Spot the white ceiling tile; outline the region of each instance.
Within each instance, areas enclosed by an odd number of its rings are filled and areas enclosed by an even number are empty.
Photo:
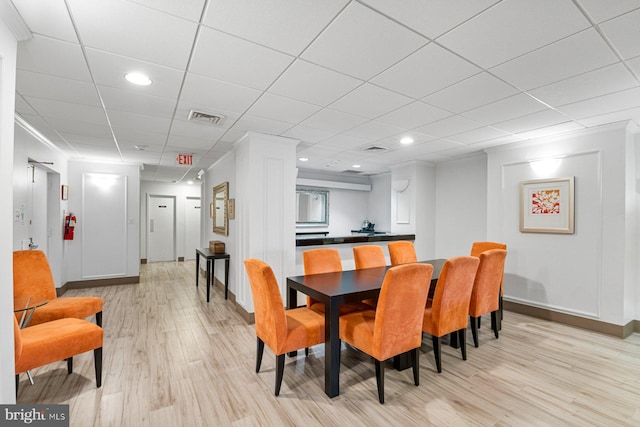
[[[174,0],[128,0],[130,1],[177,16],[195,22],[199,22],[205,4],[205,0],[180,0],[179,2]]]
[[[273,94],[265,93],[247,112],[247,114],[268,119],[278,120],[284,122],[295,124],[300,122],[309,117],[321,109],[321,107],[288,98]]]
[[[35,115],[38,113],[18,94],[16,94],[15,101],[15,112],[23,116],[26,115]]]
[[[64,0],[50,0],[46,1],[36,0],[12,0],[13,3],[33,34],[34,33],[78,44],[78,40],[66,7]]]
[[[170,135],[168,141],[168,146],[173,147],[174,149],[183,153],[188,152],[193,152],[193,150],[208,150],[214,145],[214,141],[207,139],[197,138],[182,136]]]
[[[130,89],[126,90],[107,86],[98,86],[99,91],[104,102],[105,106],[108,110],[115,110],[161,117],[168,118],[172,118],[175,107],[175,100],[168,98],[163,98],[154,96],[146,95],[135,89]]]
[[[465,144],[472,144],[508,135],[508,133],[491,127],[484,127],[476,129],[470,131],[464,132],[447,137],[449,140]]]
[[[41,36],[35,35],[32,39],[21,42],[18,50],[17,59],[17,69],[35,72],[70,79],[91,82],[91,77],[79,45],[49,38]]]
[[[326,108],[325,108],[300,124],[303,126],[313,128],[340,133],[364,123],[369,120],[364,118]]]
[[[363,81],[329,69],[298,59],[283,74],[269,89],[270,92],[318,105],[325,106],[329,104],[363,83]]]
[[[372,141],[398,134],[398,133],[403,132],[403,128],[385,124],[378,121],[371,121],[345,131],[344,134],[364,139],[370,141]]]
[[[525,94],[519,92],[519,94],[491,103],[475,109],[464,112],[462,115],[481,123],[490,124],[525,115],[546,109],[548,107]]]
[[[518,135],[526,139],[536,139],[570,132],[578,130],[584,129],[585,127],[575,122],[570,121],[568,122],[560,123],[556,125],[548,126],[541,128],[519,133]]]
[[[438,42],[467,58],[472,62],[485,68],[489,68],[589,27],[590,23],[570,0],[513,0],[501,2],[439,38]]]
[[[504,131],[511,133],[525,132],[530,130],[542,128],[546,126],[552,126],[566,122],[569,120],[566,116],[556,111],[548,109],[539,112],[524,116],[502,122],[497,123],[493,126]]]
[[[221,127],[205,123],[201,123],[194,121],[173,120],[171,124],[171,128],[170,135],[179,137],[184,136],[194,138],[207,139],[211,141],[216,141],[226,132],[226,128]]]
[[[435,139],[437,140],[430,141],[415,147],[415,152],[437,152],[449,149],[457,148],[458,147],[462,147],[463,145],[459,143],[445,139]]]
[[[149,147],[156,147],[156,150],[165,146],[167,139],[167,134],[154,132],[143,131],[126,127],[114,128],[114,133],[119,144],[131,147],[135,145],[145,145]]]
[[[501,99],[505,98],[518,92],[515,88],[492,76],[485,72],[483,72],[447,88],[423,98],[423,101],[440,108],[457,113],[464,112]]]
[[[316,143],[320,141],[328,138],[335,135],[337,132],[317,129],[298,125],[286,131],[282,136],[298,139],[305,142],[310,143]]]
[[[580,123],[588,127],[591,127],[603,125],[611,123],[627,121],[632,120],[640,125],[640,107],[635,107],[637,108],[633,108],[606,114],[599,115],[583,119],[580,120]]]
[[[79,158],[90,160],[94,160],[102,162],[107,161],[121,161],[122,159],[117,149],[114,145],[110,146],[100,146],[88,144],[74,143],[73,146],[77,153]]]
[[[431,135],[429,135],[413,130],[408,130],[396,134],[392,136],[386,137],[376,141],[371,145],[381,146],[379,145],[392,149],[400,149],[405,150],[410,147],[414,147],[433,140],[438,138]],[[411,144],[402,144],[401,141],[404,137],[410,137],[415,141]]]
[[[640,87],[629,89],[570,104],[558,107],[558,110],[575,119],[585,118],[633,108],[638,106],[638,99],[640,99]]]
[[[387,18],[356,2],[352,2],[347,7],[311,45],[302,55],[302,58],[323,66],[366,80],[381,72],[423,45],[427,43],[426,39],[401,26]]]
[[[209,107],[214,114],[217,109],[236,111],[242,113],[257,100],[261,93],[257,90],[241,86],[203,77],[195,74],[189,73],[186,78],[180,99],[181,103],[191,103]]]
[[[120,0],[111,0],[107,2],[99,0],[68,0],[70,8],[83,43],[90,47],[171,67],[182,69],[186,67],[196,33],[197,24],[131,2]]]
[[[263,90],[273,83],[276,79],[293,61],[294,57],[273,50],[209,28],[202,28],[200,32],[190,66],[190,72],[232,83]]]
[[[347,2],[346,0],[311,1],[263,0],[258,2],[250,0],[235,0],[231,2],[223,0],[211,0],[203,21],[204,25],[215,28],[230,34],[297,56],[322,30],[326,24],[337,15]]]
[[[640,55],[640,9],[636,10],[601,24],[600,27],[619,53],[625,58],[631,58]]]
[[[564,80],[542,87],[528,91],[533,96],[550,105],[555,107],[622,90],[631,88],[638,85],[636,80],[623,64],[618,63]]]
[[[386,113],[397,109],[412,102],[412,99],[388,90],[376,86],[368,83],[364,84],[338,100],[331,104],[330,108],[352,114],[372,119]]]
[[[22,70],[17,70],[16,91],[24,96],[48,99],[77,104],[87,105],[97,107],[101,106],[96,89],[93,84],[83,81],[67,79],[45,74],[31,72]]]
[[[421,98],[480,72],[479,68],[458,56],[433,43],[432,42],[372,79],[372,82],[414,98]]]
[[[411,129],[433,122],[452,115],[451,113],[419,101],[412,103],[377,118],[376,120],[380,122],[404,128]]]
[[[475,129],[482,127],[482,124],[476,122],[461,116],[452,116],[427,125],[419,127],[415,130],[426,134],[438,137],[444,137]]]
[[[273,135],[279,135],[283,133],[287,130],[292,127],[292,124],[276,120],[263,118],[245,114],[233,125],[232,130],[247,132],[247,131],[251,131]]]
[[[113,128],[125,128],[136,129],[145,132],[156,132],[166,134],[169,130],[171,120],[167,118],[128,112],[124,112],[116,110],[107,110],[109,120]]]
[[[636,75],[640,76],[640,56],[637,57],[626,61],[627,65],[631,68]]]
[[[634,9],[640,8],[640,0],[619,0],[613,1],[591,0],[579,0],[580,4],[585,8],[589,15],[593,18],[595,22],[600,23],[628,12]]]
[[[77,135],[75,134],[63,133],[61,134],[68,143],[72,145],[78,144],[91,145],[101,146],[106,147],[114,147],[115,149],[115,144],[113,138],[105,138],[94,136]]]
[[[591,28],[502,64],[490,70],[494,74],[523,90],[527,90],[545,85],[608,65],[615,63],[618,59],[595,29]]]
[[[406,0],[401,2],[384,0],[365,0],[364,2],[373,8],[400,21],[429,38],[434,38],[448,31],[492,5],[498,2],[497,0],[458,0],[440,1]]]
[[[147,62],[132,58],[93,49],[87,48],[86,53],[91,71],[96,84],[124,89],[135,90],[144,94],[169,98],[174,98],[178,96],[184,75],[183,71]],[[147,86],[137,86],[127,81],[124,77],[128,72],[138,72],[146,75],[152,80],[152,84]]]
[[[315,145],[321,147],[330,147],[342,149],[350,149],[363,146],[369,142],[367,140],[344,134],[339,134],[322,141]]]
[[[50,124],[50,126],[62,135],[67,134],[73,134],[84,137],[112,138],[111,130],[105,120],[103,124],[91,123],[82,121],[72,118],[45,117],[46,122]]]
[[[46,99],[29,97],[25,97],[26,101],[43,117],[57,118],[69,120],[75,120],[81,122],[99,125],[107,124],[105,113],[101,108]]]

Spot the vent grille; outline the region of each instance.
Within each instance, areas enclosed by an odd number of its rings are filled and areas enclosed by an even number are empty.
[[[202,123],[214,125],[221,125],[223,121],[227,118],[223,115],[214,114],[202,112],[191,110],[188,116],[188,120],[197,122]]]
[[[378,151],[382,151],[387,150],[387,148],[379,146],[371,146],[366,148],[362,151],[374,152]]]
[[[350,174],[362,174],[363,172],[364,171],[356,170],[345,170],[341,172],[343,173]]]

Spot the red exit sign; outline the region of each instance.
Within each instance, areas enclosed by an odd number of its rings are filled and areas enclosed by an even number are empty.
[[[191,166],[193,163],[193,156],[192,154],[184,153],[179,153],[176,158],[177,165],[186,166]]]

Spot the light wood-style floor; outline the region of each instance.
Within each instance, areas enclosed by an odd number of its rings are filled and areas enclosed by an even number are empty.
[[[70,291],[64,296],[99,295],[105,299],[104,322],[105,334],[102,388],[96,390],[92,351],[74,358],[74,374],[66,374],[66,363],[60,362],[32,371],[36,384],[31,386],[22,374],[17,403],[70,404],[70,426],[425,426],[496,426],[564,425],[587,426],[640,425],[640,335],[624,340],[506,312],[500,338],[496,340],[490,330],[488,317],[483,320],[479,348],[474,348],[468,331],[468,361],[462,361],[458,350],[443,347],[443,373],[437,375],[429,337],[425,338],[420,360],[420,387],[413,386],[411,371],[386,370],[384,406],[378,403],[373,362],[352,348],[343,350],[341,370],[341,395],[331,400],[323,393],[323,346],[312,347],[310,357],[287,358],[281,395],[274,397],[275,357],[266,347],[261,373],[255,374],[255,327],[246,324],[217,288],[210,303],[205,303],[205,287],[195,288],[194,261],[180,263],[158,263],[142,265],[140,284]]]

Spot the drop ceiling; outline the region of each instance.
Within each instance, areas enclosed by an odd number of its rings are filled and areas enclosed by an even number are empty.
[[[179,181],[195,178],[197,172],[219,160],[245,132],[250,131],[300,139],[298,168],[338,173],[357,168],[363,174],[385,173],[391,166],[417,159],[435,163],[474,154],[486,148],[628,120],[640,123],[640,0],[459,0],[455,1],[329,0],[183,0],[176,2],[157,0],[11,0],[34,36],[18,44],[16,113],[71,158],[143,164],[142,180]],[[191,110],[222,116],[224,120],[216,125],[187,120]],[[123,78],[130,71],[145,72],[153,82],[150,86],[134,86]],[[177,153],[192,153],[194,159],[192,167],[176,166]],[[412,145],[399,144],[405,135],[415,139]],[[385,150],[365,150],[373,145]]]

